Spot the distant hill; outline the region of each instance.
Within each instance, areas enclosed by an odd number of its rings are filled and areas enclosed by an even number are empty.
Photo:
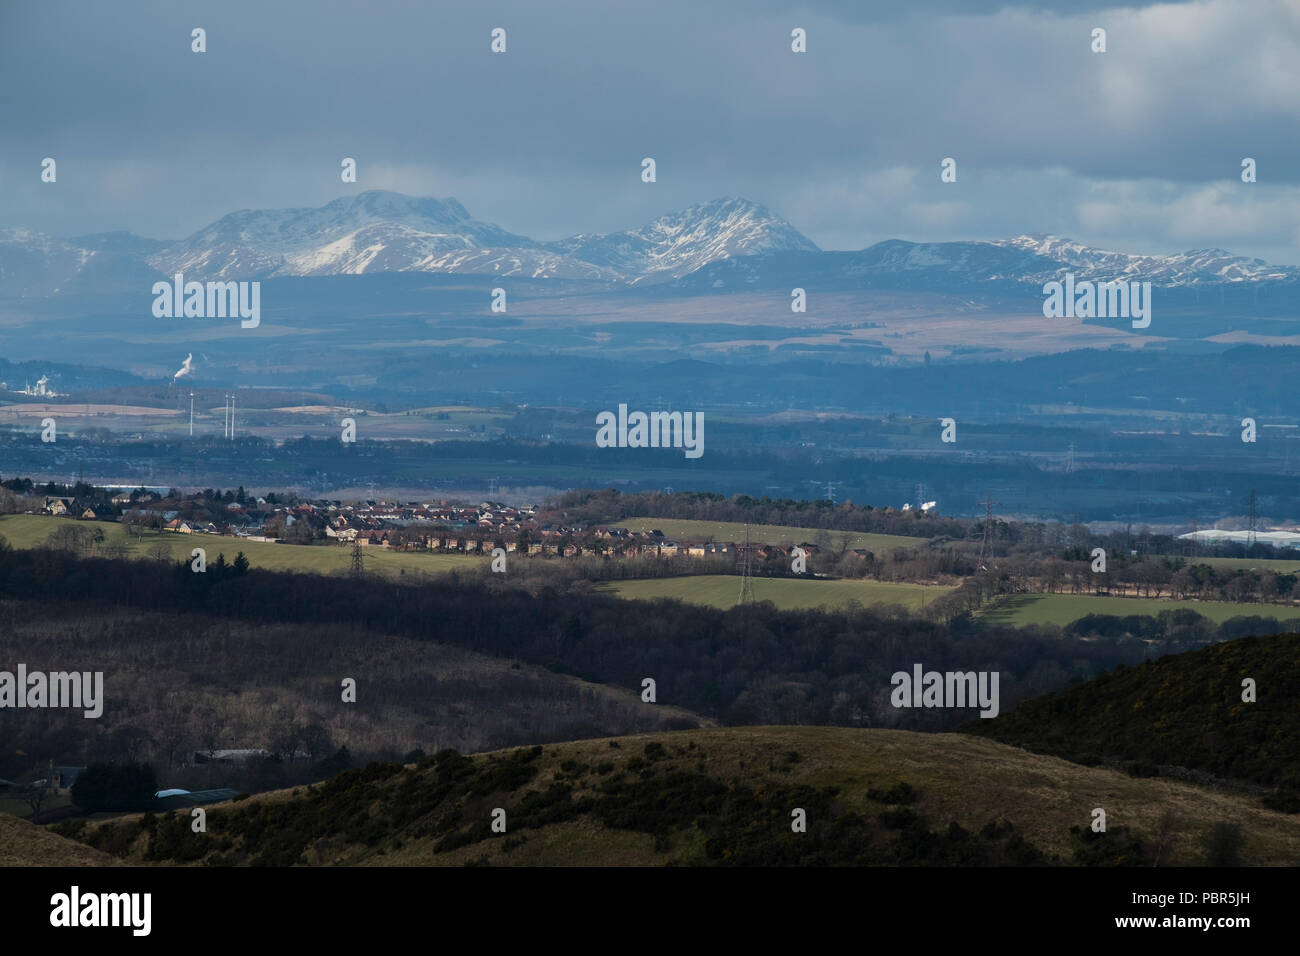
[[[1270,799],[1277,806],[1300,806],[1300,722],[1300,634],[1237,639],[1182,654],[1167,655],[1131,668],[1122,667],[1074,688],[1031,699],[995,719],[975,721],[963,731],[1085,764],[1109,761],[1126,763],[1134,773],[1180,773],[1184,771],[1282,789]],[[1242,702],[1242,680],[1255,680],[1257,702]]]
[[[97,823],[71,820],[56,829],[135,863],[202,863],[212,865],[816,865],[1176,865],[1202,863],[1223,825],[1241,827],[1237,847],[1243,864],[1293,865],[1300,860],[1300,818],[1260,809],[1241,797],[1174,781],[1133,778],[1112,770],[1079,766],[967,735],[804,727],[766,727],[699,730],[577,742],[466,757],[447,750],[411,765],[373,764],[309,788],[265,794],[208,808],[206,834],[193,834],[185,815],[139,816]],[[1108,810],[1108,832],[1092,835],[1087,826],[1096,807]],[[792,831],[796,809],[806,814],[806,832]],[[497,809],[505,811],[505,833],[491,829]]]

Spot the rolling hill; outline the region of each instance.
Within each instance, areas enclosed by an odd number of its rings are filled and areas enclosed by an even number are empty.
[[[1122,667],[1080,686],[1035,698],[992,720],[977,721],[963,728],[966,732],[1083,763],[1122,762],[1138,773],[1212,777],[1279,789],[1268,797],[1270,803],[1300,811],[1300,674],[1300,634],[1230,640],[1199,650],[1161,657],[1131,668]],[[1243,702],[1243,680],[1254,680],[1256,702]]]
[[[120,864],[108,854],[6,813],[0,813],[0,867],[39,866],[111,866]]]
[[[1109,769],[1085,767],[967,735],[804,727],[757,727],[701,730],[587,741],[466,757],[447,750],[411,765],[373,764],[308,788],[264,794],[209,808],[207,834],[192,834],[188,817],[139,815],[106,822],[57,824],[55,829],[133,863],[232,865],[767,865],[847,864],[912,865],[1185,865],[1202,862],[1215,824],[1230,821],[1241,826],[1241,861],[1252,865],[1290,865],[1300,860],[1300,819],[1260,808],[1246,798],[1168,780],[1134,778]],[[1085,835],[1095,807],[1107,809],[1108,833]],[[806,832],[793,832],[798,809],[806,814]],[[505,833],[491,826],[503,810]]]

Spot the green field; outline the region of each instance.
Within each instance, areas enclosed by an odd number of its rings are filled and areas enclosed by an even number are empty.
[[[1184,559],[1193,564],[1204,564],[1217,568],[1240,569],[1266,571],[1271,571],[1278,574],[1294,573],[1300,570],[1300,560],[1244,558],[1218,558],[1214,557],[1200,558],[1192,557]]]
[[[39,515],[11,515],[0,517],[0,534],[15,548],[31,548],[40,545],[59,527],[67,523],[104,531],[106,545],[125,545],[129,557],[145,559],[160,542],[168,547],[174,560],[189,559],[193,548],[204,548],[209,565],[215,561],[219,553],[224,553],[229,563],[240,550],[244,552],[252,567],[269,569],[325,573],[349,570],[351,565],[351,547],[346,545],[289,545],[204,534],[181,534],[169,532],[146,532],[143,539],[127,536],[122,525],[112,522],[83,521]],[[489,558],[470,555],[391,551],[377,547],[364,547],[363,552],[365,570],[394,574],[402,572],[436,574],[455,569],[483,566]]]
[[[1018,595],[995,608],[984,612],[985,620],[1016,626],[1035,624],[1053,624],[1063,626],[1089,614],[1118,616],[1153,615],[1165,610],[1190,609],[1216,623],[1240,616],[1271,617],[1280,620],[1300,620],[1300,608],[1267,604],[1242,604],[1226,602],[1052,594]]]
[[[804,527],[773,525],[750,525],[749,529],[750,541],[763,544],[802,543],[816,543],[818,534],[828,535],[830,548],[839,549],[843,538],[848,538],[847,548],[869,549],[878,556],[887,556],[894,548],[915,548],[927,545],[927,538],[857,532],[830,531]],[[746,534],[746,524],[734,522],[710,522],[701,520],[635,517],[612,523],[611,527],[625,527],[632,531],[660,530],[669,538],[679,541],[692,541],[743,542]]]
[[[946,592],[947,588],[906,583],[889,583],[870,580],[805,580],[785,578],[753,578],[754,598],[759,601],[771,600],[780,609],[808,609],[823,606],[834,607],[853,600],[866,605],[900,604],[915,611]],[[697,575],[620,581],[602,585],[601,589],[625,598],[642,600],[673,598],[689,603],[702,604],[725,609],[734,606],[739,598],[741,577],[733,575]]]

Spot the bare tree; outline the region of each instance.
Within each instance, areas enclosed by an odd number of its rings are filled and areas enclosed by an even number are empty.
[[[303,728],[291,718],[286,718],[278,732],[273,732],[267,741],[272,754],[279,755],[292,764],[303,736]]]
[[[112,742],[114,750],[131,761],[137,761],[144,750],[150,745],[155,744],[155,738],[144,728],[129,724],[116,729],[112,735]]]
[[[45,546],[51,549],[65,551],[76,554],[81,554],[90,550],[94,542],[94,533],[89,529],[82,526],[71,524],[65,524],[49,534],[45,542]]]
[[[175,765],[177,752],[184,750],[193,737],[191,722],[192,706],[184,703],[174,694],[169,694],[161,710],[156,742],[161,751],[166,754],[167,768],[170,769]]]
[[[32,823],[38,823],[42,808],[51,791],[53,785],[52,774],[52,767],[44,778],[36,780],[25,788],[23,795],[32,812]]]
[[[322,756],[332,750],[333,744],[329,732],[318,722],[314,721],[301,729],[300,734],[301,742],[311,761],[314,762]]]
[[[21,501],[13,492],[6,488],[0,487],[0,514],[15,514],[20,512],[23,508]]]

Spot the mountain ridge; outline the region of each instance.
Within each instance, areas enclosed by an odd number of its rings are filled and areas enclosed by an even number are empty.
[[[177,241],[151,239],[120,231],[62,239],[27,229],[0,230],[0,295],[23,297],[85,292],[131,291],[178,272],[197,280],[234,280],[408,272],[596,281],[629,288],[652,286],[717,292],[779,285],[916,288],[985,288],[999,284],[1024,289],[1074,274],[1077,280],[1148,281],[1167,288],[1300,281],[1300,268],[1274,265],[1218,249],[1195,249],[1175,255],[1137,255],[1098,249],[1066,237],[1027,234],[1004,239],[927,242],[888,239],[857,251],[825,251],[764,205],[737,196],[710,200],[663,215],[640,227],[606,234],[582,233],[556,240],[535,240],[474,217],[456,198],[413,197],[385,190],[371,190],[313,207],[235,211]]]

